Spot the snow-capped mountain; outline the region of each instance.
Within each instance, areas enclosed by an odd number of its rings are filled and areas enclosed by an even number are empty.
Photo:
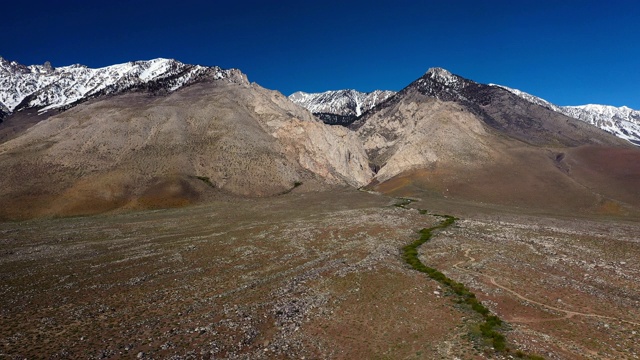
[[[136,61],[94,69],[81,65],[54,67],[49,63],[26,66],[0,57],[0,121],[12,113],[29,108],[36,108],[41,113],[54,109],[65,109],[85,100],[102,95],[114,94],[137,89],[170,92],[203,79],[227,79],[233,82],[248,83],[246,76],[236,69],[225,70],[220,68],[185,64],[175,60],[161,58],[145,61]],[[361,115],[393,96],[396,92],[378,90],[367,93],[351,90],[339,90],[320,93],[295,92],[289,96],[290,100],[306,108],[328,124],[350,125]],[[640,146],[640,112],[626,107],[616,107],[604,105],[558,106],[540,98],[519,90],[499,85],[489,84],[508,91],[530,102],[591,124]],[[468,86],[474,87],[474,82],[458,77],[441,68],[432,68],[414,86],[421,87],[421,93],[448,101],[463,100]]]
[[[471,85],[475,84],[475,82],[453,74],[447,70],[439,67],[435,67],[429,69],[422,77],[411,85],[417,89],[423,94],[432,97],[436,97],[442,100],[449,101],[457,99],[463,99],[468,100],[463,94],[462,90]]]
[[[519,90],[500,85],[490,84],[509,91],[518,96],[533,103],[582,121],[589,123],[630,142],[636,145],[640,145],[640,111],[629,108],[625,106],[619,107],[592,104],[577,106],[557,106],[543,99]]]
[[[380,105],[356,119],[349,127],[360,132],[374,124],[383,124],[389,131],[383,131],[374,126],[373,130],[366,133],[377,134],[373,137],[365,136],[374,150],[370,151],[370,156],[378,157],[379,166],[383,166],[388,160],[386,156],[379,157],[384,151],[375,150],[381,146],[386,147],[395,142],[399,133],[396,128],[410,126],[420,119],[414,107],[425,102],[425,111],[422,119],[430,124],[436,123],[449,116],[440,117],[427,108],[440,103],[454,104],[455,109],[472,115],[483,123],[506,136],[534,146],[563,146],[572,147],[594,143],[595,139],[600,143],[620,144],[624,142],[584,122],[535,104],[503,88],[479,83],[451,73],[443,68],[431,68],[422,76]],[[373,118],[379,119],[372,122]]]
[[[631,109],[625,106],[619,107],[604,105],[589,104],[580,106],[567,106],[561,107],[563,113],[570,116],[594,125],[621,138],[625,139],[637,145],[640,145],[640,111]]]
[[[0,57],[0,113],[6,114],[28,108],[38,108],[40,112],[68,107],[76,103],[99,95],[114,94],[130,89],[141,88],[152,90],[162,90],[170,92],[204,78],[227,79],[246,82],[246,78],[238,69],[224,70],[218,67],[209,67],[184,64],[176,60],[159,58],[147,61],[137,61],[114,65],[96,69],[77,64],[55,68],[48,62],[43,65],[34,65],[26,66]]]
[[[349,89],[347,90],[328,91],[321,93],[314,93],[296,92],[288,96],[290,100],[306,108],[327,123],[334,124],[347,125],[359,116],[395,94],[395,92],[386,90],[377,90],[367,93]]]
[[[640,172],[640,150],[632,148],[626,141],[585,122],[546,107],[541,100],[526,98],[504,88],[479,83],[439,68],[432,68],[386,101],[360,116],[349,127],[358,133],[369,159],[370,168],[375,172],[374,180],[365,188],[382,192],[420,196],[440,193],[444,197],[530,208],[561,209],[573,208],[572,212],[588,208],[605,214],[603,198],[630,209],[640,204],[638,184]]]

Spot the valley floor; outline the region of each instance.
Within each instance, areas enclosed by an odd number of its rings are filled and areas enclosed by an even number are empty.
[[[107,358],[213,358],[270,359],[277,358],[470,359],[510,356],[494,354],[478,333],[479,315],[455,303],[455,298],[426,275],[413,270],[402,261],[401,248],[419,237],[418,230],[437,224],[442,219],[393,206],[395,199],[341,188],[333,192],[291,193],[280,197],[219,202],[186,208],[0,224],[0,358]],[[510,348],[536,353],[550,359],[634,359],[640,356],[640,257],[640,221],[521,214],[426,199],[410,205],[438,212],[446,211],[460,218],[453,226],[435,233],[433,239],[419,248],[421,260],[470,288],[484,304],[508,323],[504,330]]]

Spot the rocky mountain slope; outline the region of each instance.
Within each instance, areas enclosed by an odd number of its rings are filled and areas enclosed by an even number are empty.
[[[9,218],[97,213],[118,209],[134,209],[187,205],[216,195],[265,196],[281,194],[298,187],[301,191],[318,189],[331,185],[359,187],[368,183],[372,174],[364,151],[355,134],[346,128],[327,126],[279,93],[248,82],[243,74],[235,73],[233,81],[228,77],[213,74],[174,91],[156,91],[145,87],[108,96],[98,96],[59,113],[54,112],[9,141],[0,144],[0,200],[0,217]],[[21,111],[16,114],[27,115],[29,111]]]
[[[538,146],[547,145],[554,145],[573,146],[603,142],[611,143],[614,139],[604,136],[602,132],[582,122],[571,121],[568,117],[554,112],[532,103],[502,88],[478,83],[453,74],[441,68],[432,68],[424,75],[399,92],[396,96],[380,105],[377,113],[389,107],[409,100],[416,101],[412,98],[420,95],[427,98],[459,104],[461,111],[468,111],[480,119],[487,125],[525,143]],[[376,112],[365,114],[351,125],[352,129],[360,129]]]
[[[592,104],[577,106],[558,106],[543,99],[519,90],[499,85],[491,85],[503,88],[531,102],[571,117],[587,122],[636,145],[640,145],[640,111],[629,108],[625,106],[619,107]]]
[[[623,208],[640,204],[640,195],[637,190],[640,175],[640,153],[623,140],[583,122],[536,104],[500,87],[480,84],[453,74],[443,69],[434,68],[389,99],[356,120],[351,126],[360,136],[373,167],[377,172],[372,188],[387,193],[406,196],[423,196],[428,193],[474,201],[538,208],[568,208],[598,211],[607,206]]]
[[[295,103],[303,106],[326,123],[334,125],[348,125],[365,112],[371,109],[391,96],[396,92],[385,90],[376,90],[372,92],[365,93],[350,89],[348,90],[328,91],[321,93],[313,93],[297,92],[290,95],[289,99]]]

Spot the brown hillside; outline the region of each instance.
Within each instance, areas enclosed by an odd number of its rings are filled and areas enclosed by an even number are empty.
[[[289,191],[301,183],[310,189],[332,184],[365,185],[371,177],[364,152],[353,134],[341,128],[332,128],[319,122],[307,112],[291,103],[280,93],[266,90],[256,85],[241,85],[220,80],[196,84],[164,96],[154,96],[148,93],[131,93],[92,101],[78,106],[34,125],[20,136],[0,145],[0,198],[2,202],[0,217],[17,218],[36,216],[90,214],[121,208],[151,208],[191,204],[212,191],[244,196],[271,196]]]
[[[429,72],[379,107],[363,116],[358,125],[358,131],[372,162],[379,171],[370,187],[388,194],[419,197],[431,194],[472,201],[542,210],[618,214],[631,214],[634,207],[640,207],[640,150],[615,137],[581,121],[556,113],[515,96],[502,89],[475,83],[439,69],[434,73]]]

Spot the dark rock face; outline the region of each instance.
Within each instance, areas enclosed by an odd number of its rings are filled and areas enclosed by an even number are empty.
[[[317,117],[321,120],[326,124],[333,125],[339,125],[347,127],[355,121],[357,117],[354,115],[344,115],[329,113],[313,113],[313,115]]]

